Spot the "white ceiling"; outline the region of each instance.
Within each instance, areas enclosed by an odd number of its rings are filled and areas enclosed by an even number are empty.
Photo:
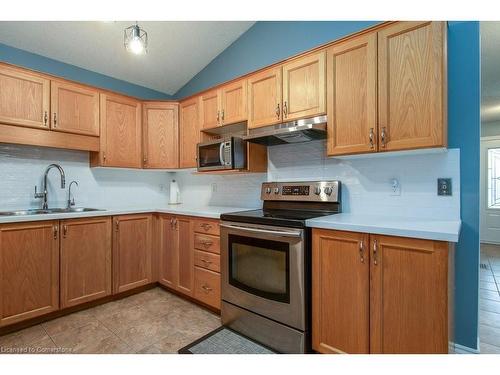
[[[0,42],[9,45],[113,77],[169,94],[173,94],[192,78],[219,54],[254,24],[254,22],[204,21],[160,21],[138,22],[147,31],[149,40],[147,55],[134,55],[126,51],[123,45],[123,30],[136,21],[96,22],[71,21],[65,22],[0,22]]]
[[[482,122],[489,122],[500,121],[500,22],[489,22],[481,22],[481,97],[481,118]]]

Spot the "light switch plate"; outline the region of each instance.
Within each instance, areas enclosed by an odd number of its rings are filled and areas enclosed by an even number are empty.
[[[437,194],[440,196],[451,196],[452,194],[452,179],[450,178],[438,178],[437,183]]]

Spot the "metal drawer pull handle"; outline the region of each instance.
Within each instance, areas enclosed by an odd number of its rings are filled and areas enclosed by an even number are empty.
[[[378,257],[377,249],[378,250],[377,240],[374,240],[373,249],[373,254],[374,262],[373,260],[374,265],[377,265],[378,263],[377,259]]]
[[[386,143],[386,128],[384,127],[382,127],[381,134],[381,143],[382,147],[384,147],[385,149]]]
[[[203,263],[204,262],[206,264],[211,264],[214,263],[205,259],[201,259]]]
[[[56,239],[58,238],[58,227],[59,226],[55,225],[53,227],[53,238]]]
[[[214,243],[211,241],[200,241],[201,245],[203,245],[205,247],[209,247]]]
[[[212,228],[212,225],[206,223],[202,223],[204,224],[201,224],[201,227],[207,231]]]
[[[359,246],[359,251],[361,263],[364,263],[364,257],[363,253],[364,251],[364,245],[363,241],[360,241]]]
[[[204,289],[207,293],[210,292],[214,290],[208,286],[204,285],[203,284],[202,289]]]
[[[270,234],[278,236],[289,237],[297,237],[297,238],[302,236],[302,232],[300,231],[277,231],[254,228],[237,226],[232,225],[220,224],[220,226],[225,228],[244,231],[258,233]]]

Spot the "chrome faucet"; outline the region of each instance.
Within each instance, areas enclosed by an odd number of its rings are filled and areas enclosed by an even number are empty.
[[[73,206],[75,206],[75,202],[74,195],[72,198],[71,192],[71,188],[74,183],[77,186],[79,186],[78,182],[73,180],[69,185],[69,191],[67,204],[67,208],[69,209]]]
[[[50,164],[46,169],[44,174],[43,187],[43,192],[41,193],[37,193],[37,187],[35,184],[35,192],[34,197],[38,199],[42,198],[43,200],[43,204],[42,208],[43,210],[47,210],[48,208],[48,204],[47,199],[48,201],[47,181],[48,173],[52,168],[56,168],[59,170],[61,178],[61,188],[64,189],[65,187],[65,174],[63,169],[60,165],[56,164]]]

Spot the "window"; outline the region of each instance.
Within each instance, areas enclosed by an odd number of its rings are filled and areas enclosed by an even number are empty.
[[[493,209],[500,209],[500,148],[492,148],[488,150],[488,208]]]

